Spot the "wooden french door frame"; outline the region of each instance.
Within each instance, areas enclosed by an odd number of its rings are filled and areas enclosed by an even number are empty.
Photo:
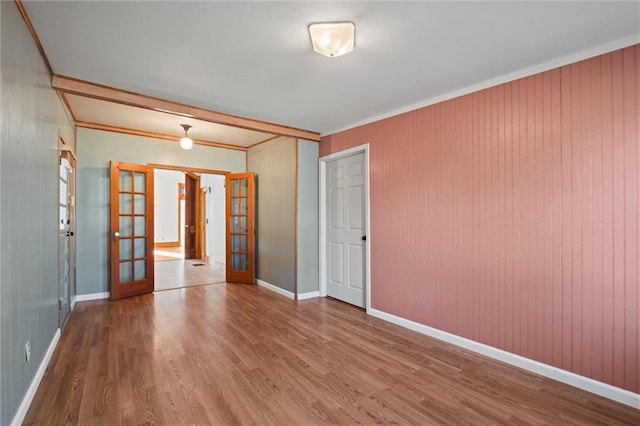
[[[110,294],[111,300],[154,292],[154,180],[153,169],[145,165],[134,164],[111,161],[110,168]]]
[[[327,297],[328,260],[326,255],[327,251],[327,234],[328,230],[327,205],[328,190],[327,183],[327,163],[357,154],[364,153],[365,169],[365,204],[366,212],[365,216],[366,228],[365,260],[366,264],[365,269],[365,307],[367,314],[371,309],[371,260],[371,246],[372,242],[370,224],[370,199],[369,144],[364,144],[349,149],[319,158],[319,180],[320,194],[319,217],[320,234],[319,237],[319,292],[321,297]]]
[[[225,205],[226,209],[226,281],[236,283],[255,284],[255,175],[251,172],[243,173],[227,174],[225,183],[226,195]]]

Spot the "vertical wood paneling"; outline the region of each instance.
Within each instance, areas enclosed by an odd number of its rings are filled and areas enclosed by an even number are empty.
[[[281,137],[249,149],[247,153],[247,170],[255,173],[257,193],[256,210],[257,235],[256,244],[256,278],[293,293],[296,291],[296,236],[294,224],[296,215],[296,186],[297,178],[295,170],[297,159],[297,138]]]
[[[318,219],[319,208],[318,185],[318,153],[319,147],[317,142],[299,139],[297,142],[298,146],[297,209],[298,232],[296,236],[297,266],[296,271],[297,275],[298,295],[318,291],[319,258],[318,253],[319,248],[318,235]]]
[[[615,122],[624,115],[622,99],[624,95],[623,82],[620,78],[620,71],[622,67],[622,55],[619,51],[612,54],[612,84],[613,88],[612,102],[613,118],[612,133],[612,179],[610,184],[612,193],[612,223],[613,231],[610,237],[613,241],[612,274],[611,281],[612,313],[613,317],[612,326],[613,341],[612,346],[612,383],[621,383],[624,379],[624,354],[622,350],[624,342],[623,330],[624,326],[624,245],[624,204],[622,203],[624,191],[624,172],[622,168],[624,161],[624,124]]]
[[[613,235],[614,235],[613,173],[614,131],[613,99],[614,95],[613,87],[613,54],[603,57],[601,70],[602,74],[601,83],[603,96],[602,103],[602,149],[603,163],[602,186],[603,194],[602,198],[603,212],[602,218],[603,278],[602,300],[603,316],[602,320],[603,336],[603,352],[602,379],[608,383],[613,383],[614,347],[613,340],[614,332],[614,295],[613,291],[614,263]]]
[[[372,307],[635,392],[640,392],[639,349],[640,178],[639,103],[640,46],[635,46],[326,137],[320,143],[321,156],[367,142],[371,144],[371,181]]]
[[[0,26],[2,45],[0,109],[1,113],[0,156],[0,241],[2,245],[0,256],[0,424],[6,425],[11,423],[28,388],[58,328],[58,267],[57,263],[58,173],[57,147],[59,130],[70,137],[74,132],[59,98],[50,87],[50,76],[39,52],[15,2],[0,2]],[[30,341],[31,358],[28,364],[25,359],[25,344]]]
[[[640,210],[639,202],[640,192],[639,176],[640,172],[640,85],[638,81],[640,76],[640,61],[637,55],[629,49],[623,51],[624,105],[625,116],[635,117],[635,120],[624,120],[625,162],[624,166],[625,176],[625,277],[625,319],[624,344],[625,350],[624,381],[621,387],[636,389],[640,388],[640,357],[638,353],[640,344],[638,337],[638,328],[640,328],[640,315],[639,311],[640,295]]]

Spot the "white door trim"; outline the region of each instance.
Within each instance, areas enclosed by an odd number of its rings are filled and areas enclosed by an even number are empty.
[[[372,241],[370,227],[370,198],[369,143],[325,156],[319,159],[319,185],[320,189],[319,220],[320,233],[319,244],[319,293],[320,297],[326,297],[327,293],[327,268],[328,266],[326,257],[327,235],[327,213],[326,215],[327,201],[326,169],[328,162],[360,153],[364,153],[365,169],[365,206],[366,210],[365,221],[366,236],[365,251],[365,309],[368,314],[371,308],[370,274],[370,249]]]

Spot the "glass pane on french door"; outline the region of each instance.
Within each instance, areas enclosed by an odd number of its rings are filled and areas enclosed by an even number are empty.
[[[235,178],[231,180],[231,189],[230,200],[231,210],[230,215],[231,225],[230,234],[231,268],[236,271],[247,271],[249,266],[247,261],[248,257],[248,247],[247,243],[248,233],[248,214],[247,210],[248,198],[247,188],[248,182],[247,178]]]
[[[147,243],[146,223],[147,219],[146,205],[147,201],[146,184],[146,174],[129,170],[119,170],[119,177],[119,225],[119,284],[125,284],[147,279],[146,260],[146,252],[145,248]]]

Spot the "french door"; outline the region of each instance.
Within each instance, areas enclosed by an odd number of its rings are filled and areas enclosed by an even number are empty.
[[[254,226],[254,173],[240,173],[238,174],[227,174],[226,179],[226,282],[254,284],[255,251],[254,247],[255,243]]]
[[[110,296],[112,300],[153,292],[154,288],[153,237],[154,224],[153,183],[153,170],[148,166],[111,161],[110,166],[110,231]]]

